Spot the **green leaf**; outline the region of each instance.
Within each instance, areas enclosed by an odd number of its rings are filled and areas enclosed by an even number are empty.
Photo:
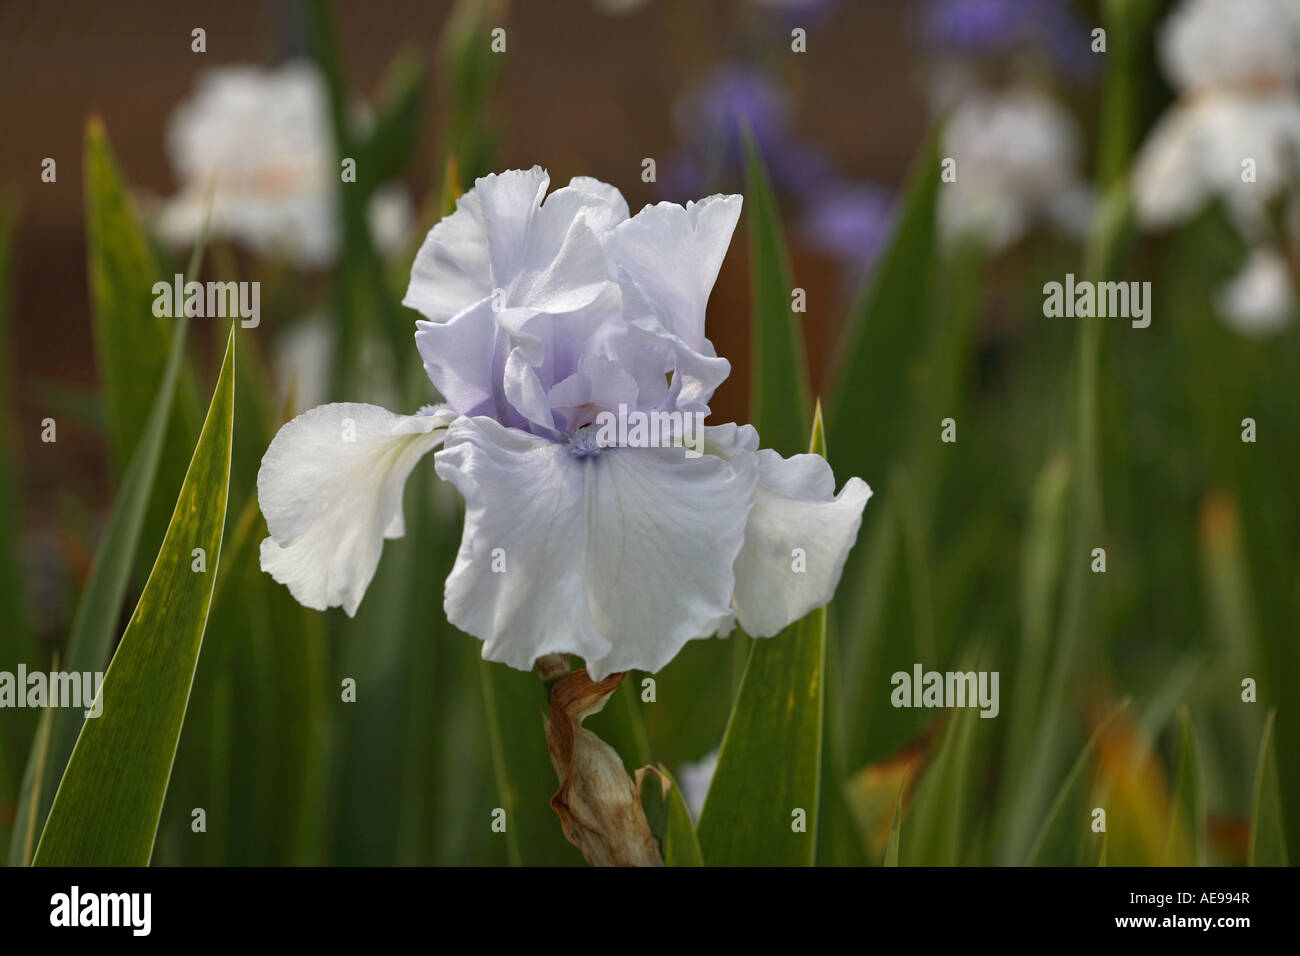
[[[1172,815],[1166,844],[1165,865],[1206,865],[1206,812],[1200,752],[1189,712],[1185,706],[1178,711],[1178,738],[1175,769]],[[1179,837],[1183,832],[1190,837],[1190,853],[1187,853]]]
[[[811,865],[815,859],[824,705],[826,609],[821,607],[772,638],[756,640],[722,741],[717,768],[696,830],[704,857],[712,865]],[[825,443],[820,408],[814,414],[811,452],[824,455]],[[804,827],[795,829],[800,818]]]
[[[957,711],[948,718],[942,743],[934,760],[921,779],[908,814],[909,829],[902,839],[901,857],[909,866],[924,865],[954,866],[959,864],[969,821],[968,805],[972,788],[970,778],[978,763],[975,759],[977,725],[982,722],[976,709],[969,707]]]
[[[404,51],[393,60],[381,81],[375,107],[375,123],[359,146],[358,184],[365,195],[403,173],[415,152],[419,139],[424,102],[424,86],[427,72],[423,61],[414,51]]]
[[[843,673],[841,651],[833,627],[836,620],[828,614],[824,670],[827,675],[823,719],[821,788],[816,866],[862,866],[868,862],[850,794],[845,756],[843,689],[840,677]]]
[[[16,204],[6,195],[0,194],[0,622],[0,671],[16,672],[18,663],[33,663],[37,660],[27,621],[24,580],[19,557],[19,541],[22,525],[18,504],[16,445],[11,423],[17,420],[11,389],[15,344],[10,321],[14,268],[14,239],[18,217]],[[13,807],[19,800],[21,758],[30,748],[36,716],[25,711],[7,712],[0,731],[0,807]],[[10,828],[0,812],[0,848],[10,843]]]
[[[550,761],[543,720],[548,698],[546,688],[535,672],[523,672],[481,659],[477,662],[482,682],[499,806],[506,810],[507,829],[504,835],[510,865],[582,865],[581,854],[564,836],[559,820],[549,801],[559,784]]]
[[[1028,522],[1023,534],[1020,563],[1020,630],[1013,695],[1007,711],[1008,722],[1003,751],[1005,792],[1016,792],[1021,785],[1037,733],[1042,693],[1051,652],[1052,622],[1059,595],[1067,536],[1070,462],[1066,455],[1057,452],[1044,464],[1033,484]],[[994,836],[997,845],[1006,846],[1012,832],[1025,847],[1032,841],[1036,819],[1013,816],[1013,800],[1001,800],[995,813]]]
[[[218,564],[226,512],[233,419],[234,334],[232,330],[214,395],[161,548],[140,599],[107,673],[96,704],[103,706],[101,716],[84,722],[37,848],[35,865],[146,865],[150,859],[206,625]],[[196,548],[204,549],[206,569],[194,571]]]
[[[102,121],[92,118],[87,125],[84,149],[88,267],[97,362],[107,414],[111,452],[119,474],[125,470],[140,439],[167,360],[169,335],[167,319],[153,315],[153,284],[171,277],[163,277],[131,208],[128,192],[117,166]]]
[[[96,553],[87,585],[80,599],[72,625],[63,667],[70,672],[101,672],[109,658],[155,478],[184,350],[186,319],[178,319],[163,380]],[[34,811],[19,804],[19,819],[31,818],[39,831],[48,814],[58,782],[67,765],[83,721],[81,710],[62,708],[55,713],[48,754],[31,754],[28,764],[40,760],[44,766],[39,805]]]
[[[1270,708],[1262,735],[1254,787],[1253,808],[1248,855],[1248,866],[1289,866],[1276,755],[1272,744],[1276,710]]]
[[[1127,699],[1122,702],[1097,726],[1062,784],[1048,813],[1040,826],[1027,858],[1029,866],[1041,862],[1053,863],[1075,861],[1039,860],[1042,856],[1050,850],[1062,845],[1076,846],[1078,842],[1072,835],[1079,824],[1067,821],[1065,810],[1072,800],[1080,799],[1086,791],[1087,780],[1084,773],[1092,758],[1098,741],[1109,726],[1130,705]]]
[[[342,251],[333,276],[333,307],[336,331],[333,375],[334,392],[345,395],[357,392],[363,384],[358,359],[370,330],[375,328],[387,338],[395,361],[401,362],[410,352],[409,316],[390,293],[387,276],[371,235],[364,190],[344,187],[336,192],[336,202],[342,224]],[[309,43],[325,82],[333,140],[339,157],[356,157],[366,150],[352,124],[352,107],[333,3],[323,0],[312,0],[305,6]],[[407,72],[407,95],[414,96],[420,80]],[[394,108],[418,111],[414,103]]]
[[[39,830],[41,821],[36,818],[37,807],[42,803],[42,789],[50,743],[51,729],[56,708],[47,708],[41,716],[32,745],[28,763],[19,792],[18,806],[13,827],[8,859],[8,866],[27,866],[31,861],[35,847],[34,835]]]
[[[862,414],[896,407],[899,396],[905,394],[914,362],[923,355],[935,267],[935,211],[940,171],[940,137],[935,134],[912,171],[893,236],[877,264],[871,287],[849,320],[843,343],[835,354],[841,357],[831,379],[833,388],[826,411],[828,433],[836,451],[837,466],[847,475],[869,475],[892,456],[890,452],[909,443],[910,417],[896,414]]]
[[[102,672],[111,654],[123,599],[126,593],[161,456],[163,441],[171,415],[176,387],[183,364],[187,319],[176,319],[167,361],[150,413],[96,552],[87,583],[78,603],[64,655],[63,669],[77,673]],[[18,846],[41,831],[83,722],[82,712],[67,708],[55,710],[47,744],[32,751],[28,758],[28,774],[37,765],[41,766],[39,786],[26,788],[19,803],[15,821],[18,827],[34,829],[17,837],[11,847],[11,866]],[[196,244],[186,274],[196,276],[206,243],[202,235]],[[39,801],[33,807],[26,804],[31,798]],[[31,861],[29,851],[21,866]]]
[[[792,303],[793,282],[779,212],[769,178],[747,126],[744,131],[746,162],[746,190],[745,207],[749,224],[752,326],[753,346],[750,408],[751,420],[765,445],[788,457],[801,451],[811,422],[810,401],[802,334]]]
[[[891,826],[883,864],[886,867],[898,867],[899,857],[901,810],[906,781],[906,770],[900,782],[898,793],[894,808]]]
[[[1105,186],[1111,185],[1127,172],[1134,144],[1136,109],[1141,83],[1145,78],[1138,73],[1137,65],[1146,55],[1146,31],[1161,5],[1154,0],[1103,0],[1100,6],[1100,20],[1106,31],[1110,47],[1107,53],[1108,67],[1104,72],[1099,114],[1101,130],[1098,140],[1098,180]]]
[[[442,127],[448,156],[454,155],[462,183],[472,184],[476,178],[490,173],[498,134],[491,121],[492,111],[490,102],[503,64],[507,57],[496,54],[491,49],[490,30],[503,26],[501,7],[486,0],[457,0],[446,20],[438,41],[438,56],[446,113]]]
[[[1009,812],[1012,819],[1033,819],[1043,812],[1060,756],[1070,735],[1070,684],[1077,674],[1088,636],[1097,626],[1099,582],[1080,555],[1087,554],[1103,534],[1100,463],[1100,388],[1103,322],[1086,321],[1077,330],[1070,448],[1070,507],[1069,552],[1075,555],[1065,576],[1053,660],[1049,663],[1038,713],[1034,745],[1026,760]],[[1131,217],[1131,199],[1122,181],[1108,190],[1095,211],[1085,252],[1083,272],[1093,282],[1110,278],[1119,267]],[[1025,844],[1025,831],[1013,830],[1003,845],[1003,862],[1017,862],[1033,854]]]
[[[111,454],[117,476],[122,478],[140,441],[167,364],[171,331],[168,319],[153,315],[154,283],[173,280],[162,273],[132,209],[128,189],[117,166],[102,121],[92,118],[86,126],[84,159],[86,200],[87,256],[97,370],[100,380]],[[180,486],[186,462],[180,456],[163,454],[156,480],[158,492],[146,513],[142,534],[147,550],[135,568],[143,578],[148,569],[147,559],[161,540],[169,518],[167,508]],[[164,449],[193,447],[199,410],[192,380],[186,378],[176,395],[176,411],[168,426]]]
[[[694,825],[678,784],[663,764],[658,768],[669,780],[671,784],[669,799],[668,821],[664,849],[665,865],[672,867],[700,867],[705,865]]]

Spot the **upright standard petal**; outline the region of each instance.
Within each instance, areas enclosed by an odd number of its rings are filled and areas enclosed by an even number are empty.
[[[378,565],[384,538],[402,537],[404,527],[401,505],[404,483],[418,460],[440,443],[455,413],[443,407],[429,408],[414,416],[400,416],[377,406],[353,403],[335,403],[314,408],[285,424],[270,443],[258,473],[258,501],[271,535],[261,542],[261,569],[286,586],[302,605],[319,610],[340,605],[353,616]]]
[[[728,613],[734,585],[733,567],[743,541],[759,463],[752,454],[730,462],[710,455],[688,460],[680,448],[611,448],[580,457],[564,445],[499,425],[488,418],[460,419],[452,427],[434,462],[439,475],[456,486],[466,500],[466,522],[460,552],[446,586],[445,610],[452,624],[485,641],[483,657],[528,670],[539,656],[566,651],[583,656],[595,681],[616,670],[655,670],[667,663],[688,640],[698,637]]]
[[[648,312],[657,317],[666,329],[686,342],[691,349],[702,351],[706,342],[704,331],[706,305],[726,253],[741,210],[742,196],[718,195],[682,206],[665,202],[643,208],[637,215],[616,227],[605,242],[611,260],[625,275],[625,299],[634,288]],[[635,311],[635,306],[629,298],[629,309]]]
[[[626,204],[616,189],[592,179],[577,178],[548,197],[549,175],[538,166],[525,170],[513,170],[480,178],[472,189],[457,200],[457,211],[434,226],[423,243],[412,268],[412,277],[403,304],[424,314],[432,322],[444,322],[481,300],[496,296],[495,305],[555,313],[575,310],[590,304],[610,278],[600,237],[628,216]]]

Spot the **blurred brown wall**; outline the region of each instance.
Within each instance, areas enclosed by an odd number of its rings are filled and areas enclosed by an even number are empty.
[[[81,144],[86,116],[101,114],[131,186],[165,194],[173,187],[162,136],[168,112],[192,90],[196,72],[221,63],[270,62],[302,48],[298,10],[290,1],[237,0],[198,4],[136,0],[4,0],[0,9],[0,191],[22,203],[14,310],[19,435],[26,494],[39,498],[47,487],[90,482],[102,487],[103,452],[92,436],[59,432],[73,442],[58,455],[39,455],[39,425],[51,381],[94,385],[82,223]],[[787,29],[760,31],[752,1],[651,0],[629,16],[608,15],[591,0],[514,0],[505,21],[509,46],[495,114],[504,133],[498,166],[546,165],[557,180],[583,172],[622,187],[633,209],[662,198],[639,177],[643,157],[669,157],[676,144],[671,112],[675,96],[692,78],[729,57],[761,57],[781,68],[794,90],[800,134],[828,152],[846,176],[898,183],[926,128],[916,52],[907,35],[908,4],[898,0],[845,0],[827,20],[809,27],[809,52],[790,53]],[[432,62],[449,2],[398,0],[391,2],[341,2],[338,9],[347,64],[355,89],[368,94],[397,49],[411,46]],[[743,233],[738,233],[710,308],[710,336],[735,369],[714,403],[717,421],[743,419],[746,405],[748,292]],[[797,280],[810,293],[806,327],[815,385],[840,319],[842,299],[830,264],[805,253],[793,244]],[[438,89],[428,99],[427,136],[409,183],[419,192],[430,184],[437,142]],[[58,162],[58,183],[40,183],[41,160],[48,155]],[[207,31],[207,53],[190,52],[190,30],[199,25]]]

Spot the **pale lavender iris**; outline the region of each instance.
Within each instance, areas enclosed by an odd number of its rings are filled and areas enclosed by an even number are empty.
[[[548,175],[538,167],[481,178],[458,202],[456,212],[431,229],[414,263],[405,303],[422,314],[415,339],[427,372],[446,403],[406,417],[369,404],[320,405],[284,426],[270,445],[259,473],[257,495],[271,535],[261,545],[261,566],[309,608],[340,606],[354,614],[377,567],[384,539],[403,535],[401,489],[418,460],[436,448],[435,471],[465,499],[465,524],[456,564],[446,581],[444,607],[450,623],[484,641],[483,657],[526,670],[548,653],[580,654],[594,679],[626,669],[658,670],[690,640],[728,632],[736,622],[754,637],[770,636],[831,599],[871,490],[852,477],[837,496],[830,466],[816,454],[784,458],[765,448],[751,426],[703,426],[712,393],[730,371],[704,334],[705,307],[740,213],[740,196],[712,196],[684,207],[664,202],[631,215],[618,189],[581,177],[548,195]],[[647,442],[620,431],[612,442],[592,433],[606,415],[629,419],[641,412],[665,417],[668,427]],[[699,424],[698,442],[687,441],[687,415]]]

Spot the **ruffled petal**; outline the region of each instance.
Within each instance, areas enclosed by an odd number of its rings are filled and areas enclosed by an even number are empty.
[[[634,217],[616,227],[605,242],[611,261],[624,272],[629,309],[636,308],[630,297],[633,289],[646,308],[659,319],[668,331],[680,337],[691,348],[699,352],[704,346],[705,307],[730,243],[741,209],[742,197],[735,195],[715,195],[685,206],[664,202],[644,208]]]
[[[516,309],[559,314],[580,310],[589,305],[612,283],[607,258],[599,239],[583,215],[562,223],[558,216],[548,215],[544,207],[533,223],[533,230],[521,257],[519,270],[507,276],[497,275],[497,282],[504,292],[506,305]]]
[[[261,541],[261,569],[286,586],[302,605],[319,610],[338,605],[353,616],[378,565],[383,539],[401,537],[404,531],[401,503],[404,483],[418,460],[440,443],[455,413],[443,407],[426,409],[414,416],[398,415],[376,406],[354,403],[337,403],[316,407],[285,424],[270,443],[258,473],[258,499],[271,536]]]
[[[683,645],[726,617],[734,587],[733,566],[742,545],[757,474],[757,457],[746,454],[731,462],[710,455],[688,460],[680,448],[609,449],[579,459],[563,446],[480,417],[455,422],[434,461],[438,475],[456,486],[466,500],[466,523],[460,551],[446,586],[445,610],[452,624],[485,641],[483,656],[520,669],[530,669],[538,656],[564,652],[582,655],[595,681],[616,670],[655,670],[667,663]]]
[[[464,415],[504,415],[505,403],[501,377],[510,348],[507,334],[498,326],[490,299],[484,299],[445,322],[417,321],[415,341],[430,380],[449,407]]]
[[[457,199],[457,210],[437,223],[428,233],[413,263],[411,280],[402,304],[418,311],[433,322],[446,322],[463,309],[491,295],[494,288],[504,284],[496,279],[503,274],[513,277],[521,260],[528,227],[549,183],[549,176],[536,165],[527,171],[515,170],[480,178],[472,189]]]
[[[437,224],[429,233],[416,258],[404,304],[423,313],[432,322],[447,322],[460,311],[501,290],[498,306],[537,312],[563,313],[589,306],[611,278],[600,237],[628,216],[626,204],[617,190],[595,180],[580,178],[544,199],[550,178],[539,166],[526,171],[513,170],[480,178],[469,192],[458,200],[457,211]]]
[[[802,454],[786,459],[768,448],[755,452],[759,438],[752,426],[725,425],[706,428],[705,452],[738,461],[747,457],[758,459],[758,479],[744,544],[735,564],[736,585],[733,606],[737,620],[752,637],[770,637],[816,608],[824,606],[833,598],[848,554],[856,540],[864,507],[873,492],[859,477],[850,478],[838,496],[834,494],[834,476],[828,463],[820,455]]]

